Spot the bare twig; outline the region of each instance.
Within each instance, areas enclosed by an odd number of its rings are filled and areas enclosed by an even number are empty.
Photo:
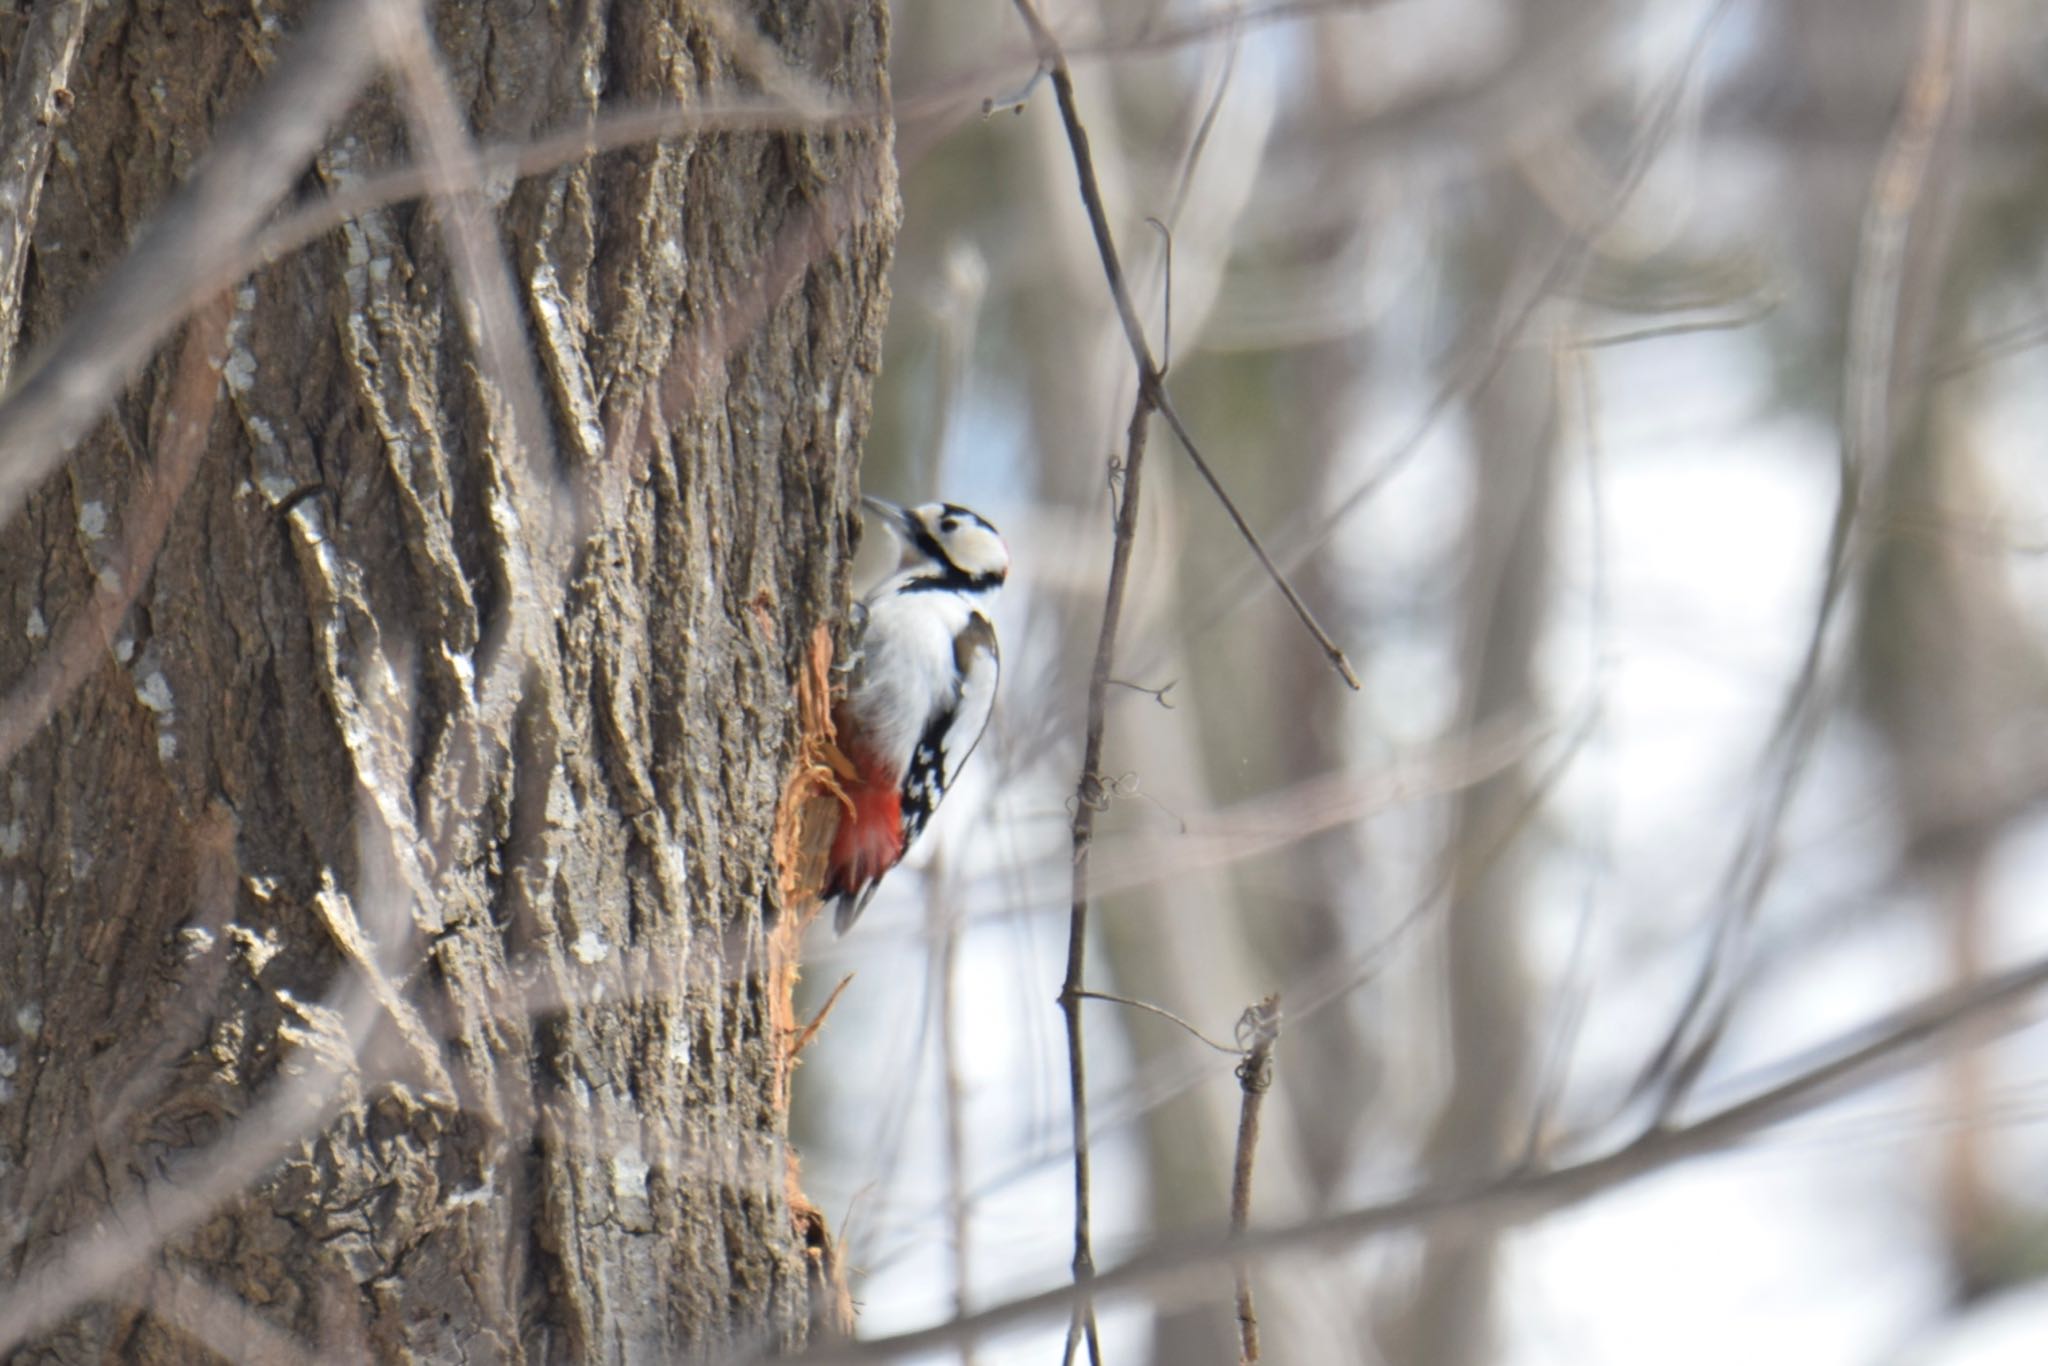
[[[1353,691],[1362,690],[1362,683],[1346,655],[1322,627],[1293,586],[1286,573],[1274,560],[1223,487],[1177,411],[1161,389],[1158,395],[1158,410],[1271,579],[1321,648],[1332,667]]]
[[[857,974],[850,972],[843,975],[828,994],[826,999],[787,1047],[786,1056],[793,1058],[802,1053],[814,1039],[845,990]]]
[[[982,102],[981,111],[985,118],[1000,112],[1021,113],[1028,104],[1031,95],[1047,75],[1047,68],[1041,64],[1034,69],[1032,73],[1018,89],[1005,95],[987,97]]]
[[[1576,338],[1568,344],[1575,349],[1601,349],[1694,334],[1739,330],[1753,325],[1771,316],[1783,301],[1781,295],[1773,292],[1758,297],[1740,311],[1722,316],[1703,318]]]
[[[1157,231],[1161,240],[1163,285],[1162,296],[1162,340],[1160,370],[1162,377],[1171,367],[1172,343],[1173,255],[1173,234],[1167,224],[1155,216],[1148,216],[1145,222]],[[1203,130],[1206,136],[1207,127],[1206,123]]]
[[[1182,164],[1173,200],[1165,224],[1159,224],[1161,232],[1167,237],[1166,297],[1169,307],[1171,299],[1171,225],[1177,225],[1193,188],[1195,173],[1215,127],[1236,69],[1241,37],[1233,25],[1225,45],[1222,65]],[[1163,345],[1162,374],[1170,367],[1170,322]]]
[[[1236,1070],[1242,1094],[1230,1203],[1230,1232],[1233,1240],[1242,1240],[1248,1227],[1253,1170],[1260,1129],[1260,1112],[1272,1079],[1272,1049],[1279,1036],[1281,1023],[1280,998],[1275,994],[1246,1009],[1240,1020],[1237,1033],[1247,1052]],[[1236,1316],[1240,1331],[1240,1363],[1259,1361],[1259,1336],[1248,1260],[1240,1259],[1235,1266]]]
[[[1179,680],[1172,680],[1158,687],[1150,687],[1126,680],[1111,678],[1111,685],[1147,695],[1152,698],[1162,709],[1173,710],[1174,706],[1167,695]]]
[[[1152,407],[1148,391],[1141,390],[1131,415],[1116,513],[1112,560],[1099,635],[1090,677],[1083,758],[1077,786],[1072,833],[1073,865],[1067,967],[1059,999],[1067,1031],[1075,1160],[1075,1247],[1073,1269],[1077,1287],[1081,1288],[1070,1324],[1066,1360],[1072,1362],[1076,1334],[1085,1331],[1093,1364],[1100,1366],[1099,1334],[1085,1287],[1094,1274],[1089,1213],[1090,1183],[1084,1042],[1081,1012],[1089,905],[1089,857],[1096,815],[1102,804],[1101,764],[1110,673],[1135,540],[1140,481]]]
[[[1219,1052],[1236,1056],[1245,1052],[1242,1046],[1223,1043],[1208,1036],[1193,1024],[1177,1014],[1153,1003],[1112,993],[1085,990],[1078,993],[1082,998],[1121,1005],[1159,1016],[1178,1026],[1207,1047]]]

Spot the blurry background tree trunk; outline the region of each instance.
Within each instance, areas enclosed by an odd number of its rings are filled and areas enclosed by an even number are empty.
[[[817,1309],[784,1138],[786,1069],[772,939],[783,910],[770,838],[798,736],[797,678],[842,604],[852,478],[877,361],[897,203],[886,120],[841,129],[679,135],[486,188],[523,317],[509,352],[538,362],[546,431],[511,426],[521,376],[497,373],[470,340],[439,202],[378,208],[246,279],[226,320],[224,382],[193,385],[174,341],[0,536],[0,689],[17,687],[54,638],[82,618],[164,487],[158,461],[183,424],[200,423],[205,445],[136,602],[47,723],[0,772],[0,1043],[10,1068],[0,1092],[0,1356],[24,1333],[53,1358],[185,1361],[279,1346],[407,1359],[692,1360],[735,1345],[796,1346]],[[265,12],[48,3],[0,18],[5,94],[63,88],[12,133],[54,129],[39,195],[7,200],[26,251],[0,255],[0,319],[30,361],[270,69],[292,26]],[[457,103],[484,143],[579,127],[603,108],[795,88],[870,107],[884,97],[885,6],[623,2],[604,6],[438,5],[427,17]],[[331,133],[304,184],[315,195],[419,159],[423,145],[389,76]],[[37,189],[32,164],[7,143],[7,189]],[[177,1201],[242,1171],[217,1201],[183,1214]],[[56,21],[77,40],[24,45]]]
[[[1967,299],[1986,286],[1972,277],[1998,256],[1997,228],[1966,224],[1981,240],[1956,241],[1959,197],[1966,186],[1957,155],[1972,111],[1952,110],[1937,132],[1925,190],[1912,215],[1899,284],[1896,353],[1886,387],[1893,444],[1871,499],[1879,528],[1862,577],[1856,648],[1860,700],[1893,771],[1900,860],[1946,952],[1950,976],[1959,983],[1981,978],[1992,965],[1997,932],[1987,894],[1994,858],[2013,829],[2039,808],[2048,762],[2040,736],[2048,664],[2000,557],[2012,532],[1970,416],[1982,397],[1970,374],[1946,369],[1971,346]],[[2010,1191],[1997,1152],[2001,1144],[1986,1044],[1998,1030],[1974,1030],[1940,1068],[1944,1124],[1933,1141],[1936,1218],[1951,1296],[1960,1308],[2038,1275],[2038,1221]],[[1904,23],[1894,40],[1904,47],[1919,31]]]
[[[1509,1165],[1528,1118],[1536,1018],[1524,945],[1528,867],[1522,832],[1530,814],[1533,774],[1526,761],[1473,784],[1456,799],[1444,859],[1445,908],[1434,967],[1441,1010],[1445,1093],[1422,1146],[1422,1161],[1431,1181],[1447,1187],[1483,1179]],[[1506,352],[1497,371],[1469,403],[1473,452],[1459,611],[1461,703],[1455,733],[1481,737],[1533,721],[1543,703],[1536,670],[1550,602],[1551,519],[1557,468],[1558,410],[1555,357],[1539,346],[1523,345]],[[1494,1229],[1453,1227],[1426,1238],[1414,1289],[1387,1328],[1392,1359],[1421,1366],[1471,1366],[1494,1359],[1498,1236]],[[1555,230],[1522,187],[1505,180],[1492,188],[1500,216],[1521,223],[1529,256],[1476,254],[1466,295],[1482,311],[1519,296],[1530,262],[1555,249]]]

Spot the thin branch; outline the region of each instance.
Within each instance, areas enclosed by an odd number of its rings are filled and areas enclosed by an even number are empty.
[[[1569,344],[1572,349],[1588,350],[1630,345],[1642,342],[1703,333],[1739,330],[1761,322],[1773,314],[1782,302],[1782,296],[1774,292],[1761,296],[1741,311],[1723,316],[1689,320],[1573,339]]]
[[[1280,997],[1275,993],[1245,1011],[1238,1025],[1239,1037],[1250,1045],[1236,1072],[1242,1095],[1230,1204],[1230,1235],[1235,1242],[1244,1239],[1248,1225],[1254,1164],[1260,1129],[1260,1112],[1272,1079],[1272,1051],[1281,1030]],[[1240,1258],[1235,1267],[1236,1315],[1240,1331],[1240,1364],[1256,1362],[1260,1357],[1258,1329],[1248,1260]]]
[[[1169,1010],[1149,1002],[1112,993],[1084,990],[1078,993],[1082,998],[1121,1005],[1159,1016],[1178,1026],[1206,1046],[1216,1051],[1234,1056],[1242,1056],[1246,1050],[1241,1046],[1223,1043],[1208,1036],[1189,1021]]]
[[[1127,680],[1111,678],[1111,685],[1150,696],[1162,709],[1173,710],[1175,705],[1166,696],[1177,684],[1178,680],[1172,680],[1159,687],[1150,687]]]
[[[848,971],[838,981],[807,1023],[799,1030],[796,1037],[786,1047],[785,1056],[792,1059],[800,1055],[814,1039],[843,993],[857,974]]]
[[[1274,560],[1224,488],[1163,389],[1159,387],[1156,394],[1158,410],[1271,579],[1321,648],[1332,667],[1353,691],[1362,690],[1362,683],[1345,654],[1319,623],[1293,586],[1286,573]]]
[[[1073,1273],[1079,1293],[1070,1324],[1066,1360],[1071,1363],[1077,1334],[1085,1332],[1093,1365],[1100,1366],[1099,1332],[1085,1287],[1094,1274],[1090,1226],[1090,1170],[1082,1002],[1089,903],[1089,859],[1096,814],[1104,805],[1100,769],[1107,710],[1107,693],[1135,539],[1143,463],[1152,411],[1151,392],[1141,387],[1130,420],[1117,505],[1111,565],[1097,645],[1090,676],[1083,758],[1077,785],[1072,832],[1073,865],[1067,967],[1059,999],[1067,1031],[1074,1147],[1075,1220]]]
[[[1233,25],[1229,40],[1225,45],[1223,63],[1182,163],[1174,197],[1167,216],[1167,223],[1177,225],[1193,188],[1195,174],[1212,135],[1235,73],[1242,38]],[[1160,229],[1167,237],[1166,297],[1169,304],[1171,299],[1171,229],[1162,223]],[[1162,349],[1166,358],[1161,363],[1162,374],[1170,368],[1170,325]]]
[[[1030,97],[1047,75],[1046,66],[1039,65],[1018,89],[1008,94],[988,97],[982,101],[981,112],[985,118],[1000,112],[1011,112],[1021,114],[1028,104]]]
[[[1167,224],[1155,216],[1148,216],[1145,221],[1157,231],[1161,240],[1163,265],[1162,316],[1162,342],[1160,368],[1162,378],[1171,367],[1172,343],[1173,255],[1173,234]]]
[[[1473,1183],[1420,1191],[1391,1201],[1330,1214],[1232,1239],[1226,1230],[1154,1245],[1095,1277],[1091,1290],[1097,1300],[1163,1291],[1244,1259],[1343,1252],[1386,1232],[1429,1230],[1455,1222],[1502,1226],[1526,1223],[1667,1170],[1679,1162],[1729,1149],[1765,1130],[1896,1073],[1916,1054],[1990,1018],[2001,1033],[2023,1025],[2010,1008],[2048,987],[2048,955],[1977,982],[1933,994],[1864,1028],[1846,1033],[1786,1076],[1683,1126],[1653,1127],[1618,1148],[1582,1161],[1535,1172],[1516,1168]],[[1054,1289],[996,1305],[960,1320],[862,1343],[837,1343],[805,1355],[815,1366],[855,1366],[950,1348],[967,1340],[1068,1313],[1079,1291]]]

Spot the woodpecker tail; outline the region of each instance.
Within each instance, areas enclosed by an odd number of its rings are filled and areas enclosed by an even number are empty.
[[[879,885],[879,879],[869,882],[859,892],[847,891],[835,898],[834,927],[836,935],[845,935],[865,909]]]

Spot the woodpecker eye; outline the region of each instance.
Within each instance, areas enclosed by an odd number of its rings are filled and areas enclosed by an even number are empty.
[[[941,530],[948,533],[954,532],[958,527],[959,523],[957,518],[949,517],[943,519],[940,524]]]

